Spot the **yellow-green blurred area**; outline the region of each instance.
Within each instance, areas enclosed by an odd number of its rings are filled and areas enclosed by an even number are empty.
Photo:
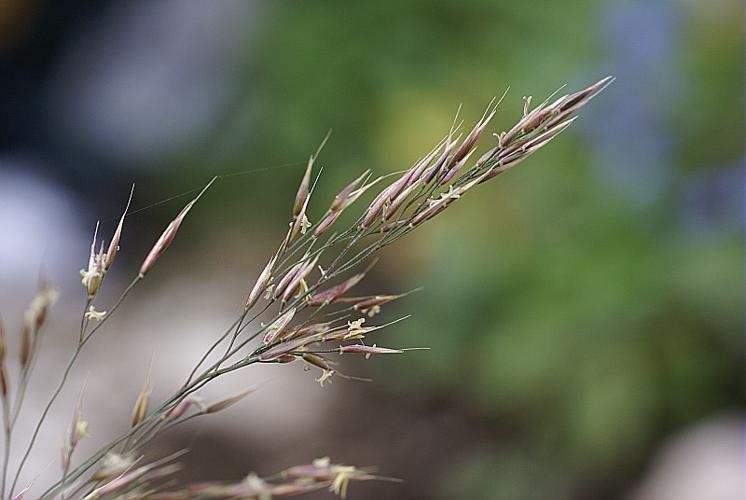
[[[214,460],[247,464],[263,473],[325,453],[350,463],[375,463],[383,474],[403,478],[404,484],[352,485],[351,498],[454,499],[635,499],[741,498],[743,488],[728,489],[697,466],[702,459],[742,478],[742,430],[730,420],[742,417],[743,268],[744,42],[742,2],[719,0],[253,2],[249,1],[112,1],[92,2],[5,0],[0,8],[0,189],[0,270],[3,287],[33,286],[42,260],[59,281],[74,283],[96,219],[118,218],[131,183],[136,182],[134,209],[166,201],[134,214],[121,260],[132,273],[158,232],[189,198],[170,198],[200,187],[213,175],[221,175],[164,258],[162,274],[194,273],[208,281],[215,297],[233,286],[248,288],[284,232],[305,161],[331,128],[332,133],[317,162],[323,169],[308,212],[320,218],[334,194],[367,167],[382,175],[407,168],[446,135],[460,104],[466,129],[509,87],[489,132],[505,131],[522,115],[525,95],[539,102],[562,86],[573,92],[611,73],[617,81],[581,111],[579,120],[550,145],[508,173],[484,185],[418,231],[385,251],[364,290],[373,293],[395,293],[423,286],[423,290],[383,312],[384,319],[413,314],[375,341],[393,347],[429,346],[431,350],[343,364],[348,372],[372,376],[372,384],[336,380],[331,391],[318,393],[333,410],[323,430],[282,450],[232,449]],[[675,445],[709,431],[729,433],[726,438],[694,440],[702,447]],[[212,466],[213,476],[237,479],[236,468]],[[481,149],[495,144],[486,133]],[[149,291],[159,293],[155,276]]]

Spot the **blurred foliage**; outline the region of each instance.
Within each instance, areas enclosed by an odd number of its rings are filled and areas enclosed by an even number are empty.
[[[454,462],[452,474],[442,479],[442,498],[571,498],[587,489],[616,493],[643,465],[650,451],[667,433],[695,419],[738,403],[743,302],[742,237],[731,208],[738,205],[740,191],[732,188],[733,166],[741,161],[744,134],[741,7],[720,2],[711,10],[706,2],[661,2],[676,20],[670,59],[681,79],[670,91],[662,84],[648,95],[628,95],[625,68],[615,66],[613,53],[620,50],[598,26],[610,7],[641,6],[641,2],[558,2],[424,1],[402,2],[281,2],[270,6],[260,40],[241,75],[250,84],[235,119],[253,129],[249,142],[225,134],[211,170],[228,171],[302,161],[330,127],[335,131],[320,161],[325,167],[318,199],[326,199],[364,167],[384,172],[405,168],[444,134],[460,101],[469,124],[492,96],[512,87],[495,124],[499,131],[520,115],[524,93],[543,97],[568,81],[571,89],[611,72],[620,79],[590,107],[579,126],[516,170],[489,185],[429,225],[404,246],[394,265],[420,270],[403,282],[391,276],[389,292],[424,284],[427,289],[406,303],[418,315],[385,339],[392,345],[429,345],[432,351],[380,363],[379,380],[414,403],[445,398],[490,422],[513,429],[511,440],[478,447]],[[666,145],[668,176],[659,197],[646,204],[615,186],[597,165],[606,158],[594,132],[618,121],[613,111],[649,106],[658,114],[654,140]],[[248,210],[281,215],[296,186],[299,168],[285,168],[228,185],[223,215],[244,220]],[[619,150],[632,152],[637,145],[613,136]],[[725,180],[707,192],[718,175]],[[714,189],[725,183],[725,195]]]
[[[285,1],[257,3],[260,18],[236,70],[229,108],[210,136],[146,167],[161,167],[159,182],[138,182],[138,196],[145,204],[197,187],[215,173],[257,172],[223,179],[179,235],[182,242],[204,238],[263,254],[282,234],[305,160],[331,127],[333,133],[318,162],[325,167],[310,211],[318,216],[336,191],[368,167],[381,174],[407,168],[446,133],[460,102],[466,127],[479,117],[491,98],[512,87],[492,125],[495,132],[507,128],[521,115],[524,94],[542,99],[565,83],[571,91],[611,73],[619,79],[583,111],[577,125],[533,158],[475,192],[397,246],[373,272],[384,293],[426,287],[384,314],[415,311],[415,316],[381,338],[383,346],[431,346],[431,351],[371,362],[378,387],[400,406],[442,402],[498,435],[489,442],[467,442],[448,459],[448,474],[435,477],[428,498],[568,499],[613,497],[623,493],[663,439],[686,424],[743,402],[740,385],[744,292],[741,176],[744,134],[743,3],[722,0],[574,0],[558,1],[428,0],[356,2]],[[30,2],[46,13],[29,51],[11,57],[31,75],[19,88],[40,86],[49,63],[64,46],[53,35],[92,15],[96,2]],[[156,235],[175,210],[165,202],[131,218],[132,234]],[[42,102],[30,89],[8,109],[6,140],[27,131],[24,104]],[[84,190],[96,178],[120,176],[126,188],[131,176],[103,168],[84,172]],[[10,14],[21,8],[17,0],[0,9],[0,26],[27,26]],[[116,222],[126,190],[119,190],[108,223]],[[18,27],[0,39],[0,47],[10,53]],[[132,255],[142,255],[153,240],[143,237]],[[181,271],[185,262],[168,259],[162,266]]]

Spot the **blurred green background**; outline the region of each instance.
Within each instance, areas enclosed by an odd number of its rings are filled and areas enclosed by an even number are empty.
[[[477,119],[490,99],[511,86],[491,130],[505,130],[521,116],[524,94],[540,100],[564,84],[572,92],[610,73],[618,80],[583,111],[575,127],[516,169],[484,187],[390,251],[374,272],[375,291],[393,292],[425,286],[393,311],[415,315],[380,340],[383,345],[430,346],[432,350],[348,367],[374,376],[374,384],[341,383],[343,421],[318,448],[343,449],[346,462],[377,462],[385,473],[406,479],[404,485],[361,491],[361,498],[623,499],[643,475],[660,446],[688,425],[742,407],[743,266],[742,179],[744,125],[743,6],[740,2],[602,0],[537,1],[215,2],[27,2],[7,1],[0,25],[13,26],[2,38],[3,171],[50,178],[91,210],[115,218],[131,180],[138,181],[139,207],[195,188],[212,175],[270,169],[220,180],[211,200],[193,214],[188,245],[175,245],[170,259],[193,263],[203,248],[258,256],[237,273],[248,282],[282,231],[304,160],[330,128],[333,133],[319,161],[324,167],[317,199],[326,200],[365,167],[382,174],[406,168],[445,134],[460,102],[467,124]],[[180,202],[175,200],[136,215],[143,248]],[[30,169],[11,168],[20,154],[40,160]],[[221,272],[219,255],[201,262],[203,272]],[[178,26],[174,33],[157,35],[170,21]]]

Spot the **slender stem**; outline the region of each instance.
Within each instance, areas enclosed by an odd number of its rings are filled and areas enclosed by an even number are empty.
[[[87,335],[83,335],[67,365],[57,386],[37,422],[28,445],[15,474],[10,490],[10,496],[12,497],[23,469],[33,448],[41,428],[50,410],[63,388],[75,363],[81,352],[84,346],[92,336],[106,321],[117,310],[131,290],[137,285],[142,278],[138,275],[128,286],[108,313],[99,324],[94,327]]]
[[[241,322],[246,313],[245,311],[241,316],[232,323],[227,329],[211,346],[204,354],[192,370],[186,380],[184,387],[188,386],[195,375],[200,366],[204,363],[209,356],[222,342],[230,333],[235,328],[240,327]]]
[[[75,468],[68,476],[66,481],[71,482],[76,480],[92,467],[108,453],[121,443],[128,439],[144,428],[148,423],[152,423],[155,419],[159,419],[164,411],[173,403],[197,390],[209,381],[230,371],[258,362],[258,358],[247,358],[235,364],[240,366],[233,365],[218,372],[204,374],[194,380],[189,388],[183,389],[176,394],[172,396],[159,407],[154,410],[137,425],[131,428],[102,448],[82,464]],[[40,500],[52,498],[65,486],[65,482],[59,481],[52,485],[40,496]]]
[[[5,493],[7,477],[7,472],[9,460],[12,434],[11,434],[10,411],[9,402],[7,398],[3,397],[2,405],[3,411],[3,417],[5,437],[5,446],[3,458],[2,473],[2,478],[0,486],[0,498],[5,498]]]
[[[128,441],[141,431],[145,431],[132,445],[136,447],[156,434],[161,424],[157,419],[170,405],[194,392],[216,377],[236,370],[258,361],[256,357],[248,357],[222,369],[221,365],[259,335],[266,327],[262,328],[236,346],[235,343],[241,331],[268,308],[273,302],[269,302],[264,309],[250,320],[244,323],[248,310],[244,311],[206,352],[190,374],[184,386],[142,422],[117,439],[75,470],[67,479],[68,481],[76,479],[96,463],[106,453],[122,442]],[[293,305],[304,306],[304,299],[326,282],[354,266],[384,246],[406,234],[412,229],[405,226],[384,235],[375,242],[357,253],[343,264],[337,265],[362,237],[375,234],[376,228],[371,228],[370,233],[360,229],[359,221],[341,234],[331,237],[327,243],[305,257],[309,259],[342,242],[347,242],[346,246],[335,258],[327,271],[312,288],[277,313],[277,318]],[[195,379],[196,372],[213,351],[227,338],[233,330],[233,337],[225,354],[216,362]],[[287,262],[291,255],[304,248],[309,241],[313,244],[313,237],[296,242],[281,263]],[[45,497],[50,491],[54,492],[65,484],[64,479],[45,493]],[[433,186],[425,191],[429,194],[438,188]],[[270,347],[262,346],[254,355]],[[424,201],[416,208],[421,210],[424,205]],[[422,191],[415,198],[421,198]],[[84,342],[91,336],[84,337]]]

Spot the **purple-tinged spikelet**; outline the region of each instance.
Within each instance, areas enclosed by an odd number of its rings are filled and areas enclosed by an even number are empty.
[[[269,284],[271,279],[274,266],[277,258],[277,254],[275,254],[262,271],[256,281],[246,301],[245,308],[249,309],[254,306],[262,294]]]
[[[332,303],[361,281],[365,275],[364,273],[359,273],[337,285],[318,293],[312,296],[309,301],[309,305],[314,306],[319,306]]]
[[[124,221],[130,206],[130,205],[134,191],[134,185],[133,185],[124,211],[113,235],[104,260],[104,270],[108,271],[111,267],[115,259],[119,249],[119,245]]]
[[[141,266],[139,272],[139,277],[142,278],[151,270],[160,257],[171,244],[178,230],[184,219],[194,205],[218,177],[214,177],[201,191],[196,197],[185,206],[175,219],[171,221],[154,245]]]
[[[223,410],[237,403],[249,394],[253,392],[256,389],[248,389],[239,393],[216,402],[209,405],[205,408],[204,413],[207,414],[215,413]]]

